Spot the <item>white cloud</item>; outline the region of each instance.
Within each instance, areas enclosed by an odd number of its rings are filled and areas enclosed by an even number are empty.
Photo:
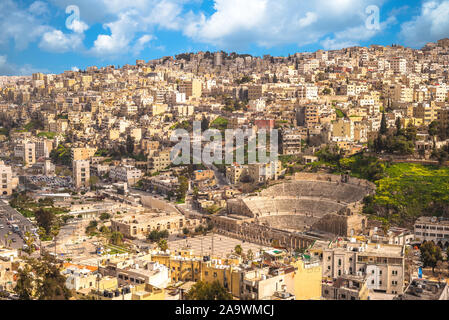
[[[75,50],[79,50],[83,47],[82,43],[83,39],[83,35],[77,34],[76,33],[70,34],[65,34],[59,30],[53,30],[44,34],[39,44],[40,48],[46,51],[58,53],[63,53]]]
[[[76,20],[76,19],[72,21],[71,25],[67,26],[69,30],[71,30],[75,32],[76,33],[83,33],[89,28],[87,24],[84,22],[80,20]]]
[[[28,9],[28,10],[31,14],[39,16],[40,15],[48,14],[50,12],[46,3],[41,1],[36,1],[32,3]]]
[[[110,34],[102,34],[98,35],[90,52],[95,55],[103,57],[106,55],[113,56],[126,54],[130,52],[139,53],[154,36],[155,29],[178,30],[182,30],[184,20],[182,16],[185,0],[150,0],[146,1],[142,0],[135,2],[131,5],[126,2],[113,0],[107,3],[107,12],[116,13],[115,19],[110,22],[103,25],[104,29],[109,30]]]
[[[307,12],[305,17],[300,19],[298,23],[299,26],[302,27],[306,27],[310,25],[318,20],[318,18],[316,14],[312,12]]]
[[[74,66],[71,68],[71,71],[78,72],[80,69],[78,67]]]
[[[133,51],[135,55],[139,54],[141,51],[145,49],[145,48],[151,40],[155,39],[156,38],[152,35],[147,34],[142,36],[136,41],[136,43],[133,48]]]
[[[44,24],[37,16],[44,13],[44,6],[40,3],[34,2],[28,9],[20,9],[17,4],[11,0],[0,0],[0,45],[7,45],[12,38],[14,42],[16,49],[23,50],[27,48],[30,43],[38,40],[41,35],[52,28]]]
[[[431,41],[435,41],[448,36],[449,32],[449,19],[446,18],[449,16],[449,1],[445,0],[443,1],[439,0],[437,1],[427,1],[422,4],[420,14],[414,17],[409,21],[402,24],[401,27],[400,37],[404,40],[406,46],[420,47]]]
[[[359,41],[367,40],[373,37],[380,32],[384,30],[389,26],[396,23],[396,17],[390,16],[386,21],[379,23],[379,29],[369,29],[364,25],[357,26],[348,28],[344,30],[334,33],[334,38],[327,38],[320,42],[324,49],[329,50],[336,50],[340,49],[359,45]]]
[[[365,28],[365,20],[369,17],[364,10],[370,5],[381,5],[384,0],[319,0],[315,1],[303,0],[248,0],[243,2],[239,0],[215,0],[214,8],[215,12],[208,17],[203,13],[191,14],[185,18],[187,22],[183,32],[194,40],[229,49],[241,49],[253,44],[266,47],[296,43],[300,46],[318,41],[324,38],[329,42],[336,32],[346,32],[358,27],[359,31]],[[344,38],[335,39],[334,43],[351,43],[355,42],[349,36]],[[367,37],[373,37],[378,31],[362,32]]]

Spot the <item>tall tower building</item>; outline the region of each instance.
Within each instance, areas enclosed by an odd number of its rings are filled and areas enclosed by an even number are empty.
[[[223,62],[223,56],[222,52],[216,52],[214,55],[214,66],[221,66]]]
[[[0,161],[0,195],[11,195],[12,193],[12,170],[10,166],[6,166],[3,161]]]
[[[90,184],[90,168],[89,161],[87,160],[77,160],[72,162],[73,166],[73,179],[74,185],[76,189],[87,188],[89,188]]]

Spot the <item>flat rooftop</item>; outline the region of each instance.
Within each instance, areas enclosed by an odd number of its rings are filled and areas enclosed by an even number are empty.
[[[236,246],[241,245],[244,253],[251,249],[254,254],[258,253],[261,250],[268,251],[275,248],[264,246],[228,237],[222,235],[214,234],[213,251],[213,256],[225,258],[229,254],[233,253]],[[212,235],[209,235],[203,236],[197,236],[193,238],[188,238],[180,240],[168,241],[168,246],[171,251],[179,251],[183,249],[189,249],[193,251],[193,255],[200,256],[212,255]]]

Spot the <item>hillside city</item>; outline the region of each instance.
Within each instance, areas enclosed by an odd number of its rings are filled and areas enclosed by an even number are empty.
[[[449,300],[449,39],[443,39],[417,50],[397,45],[344,48],[340,50],[309,52],[280,57],[218,52],[186,53],[154,60],[137,60],[135,65],[95,67],[55,74],[34,73],[30,76],[0,76],[0,299],[10,300],[314,300]],[[223,134],[227,129],[279,133],[278,158],[267,163],[234,163],[194,161],[181,164],[173,164],[174,132],[180,128],[192,134],[195,120],[200,123],[202,130],[213,129]],[[242,149],[248,150],[248,138]]]

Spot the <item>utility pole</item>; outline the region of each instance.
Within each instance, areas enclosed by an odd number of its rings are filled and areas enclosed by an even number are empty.
[[[100,289],[99,291],[100,277],[100,260],[97,260],[97,298],[99,301]]]
[[[212,240],[211,249],[211,261],[213,256],[214,250],[214,235],[212,232],[212,237],[211,242]]]

